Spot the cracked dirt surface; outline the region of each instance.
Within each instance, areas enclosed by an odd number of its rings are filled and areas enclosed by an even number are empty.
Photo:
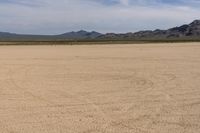
[[[200,132],[200,43],[171,44],[166,44],[115,45],[51,46],[0,46],[0,132],[3,133],[196,133]]]

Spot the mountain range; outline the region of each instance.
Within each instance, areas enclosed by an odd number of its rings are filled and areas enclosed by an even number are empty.
[[[34,35],[20,34],[5,32],[0,32],[0,41],[65,41],[84,40],[200,40],[200,20],[196,20],[192,22],[193,23],[183,25],[178,27],[174,27],[166,30],[159,30],[161,29],[151,30],[141,31],[133,33],[131,32],[122,34],[112,33],[108,33],[104,34],[94,31],[90,32],[82,30],[75,32],[68,32],[63,34],[55,35]]]

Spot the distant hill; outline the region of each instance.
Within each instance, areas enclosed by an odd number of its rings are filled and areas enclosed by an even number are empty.
[[[4,32],[0,32],[0,41],[28,41],[43,40],[48,40],[52,38],[52,40],[54,36],[46,35],[33,35],[19,34]]]
[[[0,41],[62,41],[71,40],[69,41],[78,40],[200,40],[200,20],[196,20],[192,22],[193,23],[183,25],[178,27],[171,28],[167,30],[162,30],[158,29],[153,31],[151,30],[141,31],[133,33],[126,33],[122,34],[110,33],[102,34],[94,31],[90,32],[82,30],[75,32],[68,32],[63,34],[57,35],[33,35],[19,34],[4,32],[0,32]]]
[[[64,40],[62,41],[67,40],[75,40],[94,39],[103,34],[94,31],[90,32],[88,32],[83,30],[75,32],[73,32],[75,31],[71,32],[70,32],[58,35],[33,35],[19,34],[4,32],[0,32],[0,41],[4,41],[8,40],[13,41],[49,41]]]
[[[81,31],[75,32],[70,32],[59,35],[57,35],[58,38],[69,39],[94,39],[103,34],[94,31],[90,32],[89,32],[82,30]]]
[[[188,24],[183,25],[179,27],[169,28],[171,29],[165,30],[160,30],[158,29],[153,31],[151,30],[141,31],[133,33],[118,34],[112,33],[108,33],[104,35],[102,35],[98,37],[99,39],[118,40],[153,40],[172,39],[176,40],[180,39],[196,39],[200,40],[200,20],[196,20],[191,23],[187,25]]]

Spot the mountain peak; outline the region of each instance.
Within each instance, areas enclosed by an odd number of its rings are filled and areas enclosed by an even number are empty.
[[[77,31],[77,33],[88,33],[88,32],[84,30],[79,30],[81,31]]]
[[[195,20],[189,25],[200,25],[200,20]]]
[[[81,31],[78,31],[74,32],[76,31],[70,32],[68,32],[60,35],[60,37],[67,39],[93,39],[101,35],[102,34],[94,31],[90,32],[83,30],[79,30]]]

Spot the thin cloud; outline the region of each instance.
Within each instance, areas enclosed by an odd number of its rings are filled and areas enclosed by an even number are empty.
[[[193,4],[198,5],[199,1],[193,0],[191,2],[183,0],[178,0],[175,2],[171,0],[103,0],[56,0],[11,0],[6,2],[0,1],[0,31],[5,31],[21,33],[38,34],[56,34],[70,31],[83,29],[86,30],[95,30],[101,32],[134,32],[138,30],[152,29],[159,28],[164,29],[185,23],[188,23],[194,19],[198,19],[200,9],[196,8]]]

